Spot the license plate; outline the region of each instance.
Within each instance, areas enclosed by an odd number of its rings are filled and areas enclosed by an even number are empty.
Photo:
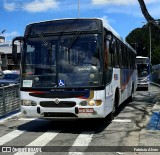
[[[94,111],[94,109],[92,108],[79,108],[79,113],[93,113]]]

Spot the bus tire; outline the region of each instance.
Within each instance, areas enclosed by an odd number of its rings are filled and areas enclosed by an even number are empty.
[[[109,119],[110,123],[113,119],[114,121],[114,113],[112,111],[109,115],[108,121]]]
[[[114,118],[116,114],[116,109],[115,98],[114,100],[114,105],[112,110],[110,114],[109,115],[109,121],[115,120],[114,119]]]
[[[114,105],[112,111],[110,115],[111,115],[110,118],[112,121],[117,114],[117,112],[119,105],[119,101],[120,97],[119,94],[119,90],[117,87],[115,94],[114,101]]]
[[[129,102],[133,102],[134,89],[134,84],[132,84],[131,94],[129,98]]]

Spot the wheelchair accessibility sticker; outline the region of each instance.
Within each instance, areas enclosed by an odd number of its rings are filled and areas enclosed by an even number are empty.
[[[65,80],[58,80],[58,85],[61,86],[65,86]]]

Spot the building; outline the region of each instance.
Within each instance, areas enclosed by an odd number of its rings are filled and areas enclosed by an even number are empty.
[[[2,64],[1,55],[4,53],[0,51],[0,72],[2,70],[1,66]],[[5,37],[4,36],[0,36],[0,43],[6,42],[5,41]]]
[[[16,64],[13,62],[12,57],[12,42],[10,41],[6,42],[0,42],[0,70],[19,70],[20,66],[19,63],[20,65],[19,61],[20,63],[20,44],[17,44],[18,58],[18,63]]]

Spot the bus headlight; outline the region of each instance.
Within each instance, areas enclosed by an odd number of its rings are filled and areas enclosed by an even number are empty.
[[[90,100],[89,103],[90,106],[94,106],[95,105],[95,101],[94,100]]]
[[[89,103],[90,106],[100,106],[102,103],[102,101],[100,100],[90,100]]]
[[[80,101],[80,106],[88,106],[86,105],[93,106],[99,106],[103,103],[102,102],[101,100],[85,100],[81,102]]]
[[[30,100],[21,100],[21,105],[26,106],[36,106],[38,104],[34,101]]]

